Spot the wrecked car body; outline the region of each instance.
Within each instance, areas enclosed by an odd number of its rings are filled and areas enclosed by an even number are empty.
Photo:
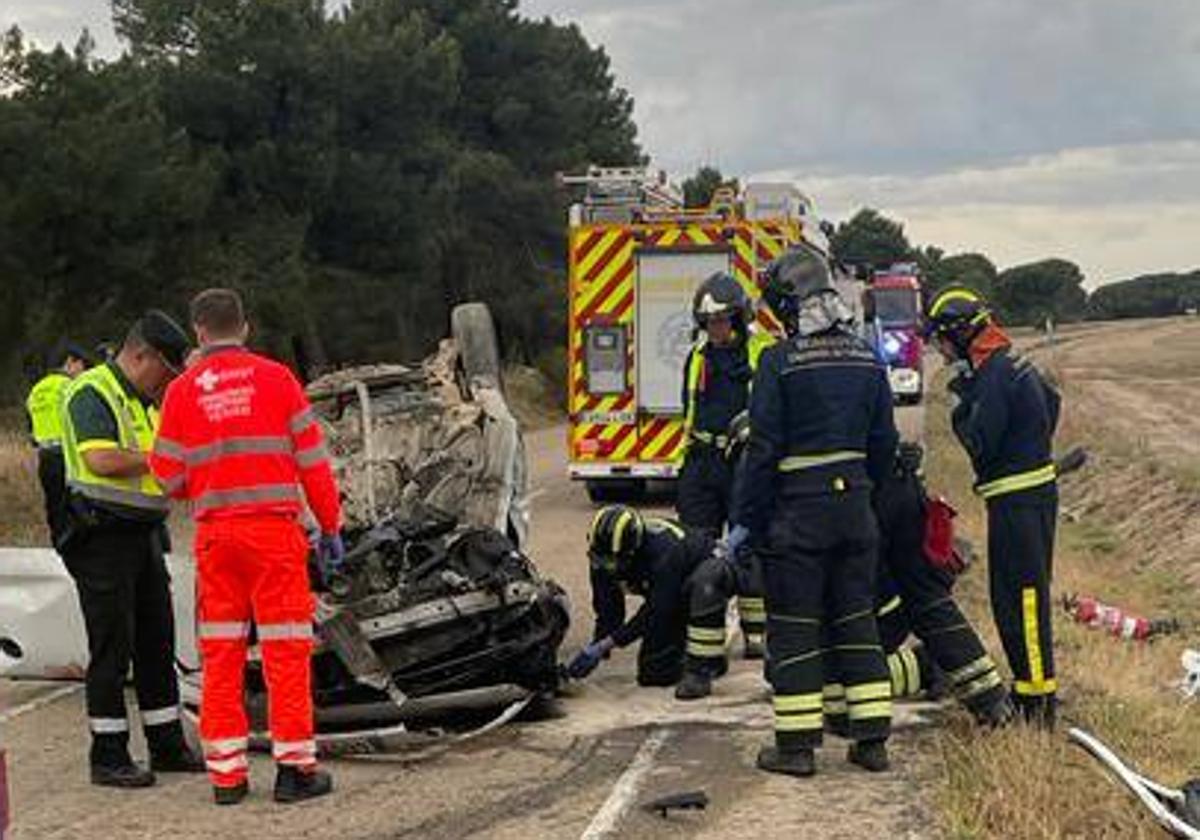
[[[519,425],[505,402],[491,317],[480,303],[457,307],[452,319],[453,334],[421,366],[375,365],[341,370],[312,381],[306,389],[325,432],[343,500],[347,561],[338,574],[323,580],[313,565],[309,572],[317,602],[317,646],[313,655],[313,686],[318,732],[329,738],[436,718],[441,723],[458,711],[497,708],[557,687],[557,653],[570,619],[565,591],[540,575],[522,550],[528,537],[527,465]],[[176,615],[177,656],[184,708],[194,720],[201,692],[201,671],[195,635],[195,564],[178,555],[169,559]],[[38,575],[50,575],[55,621],[65,610],[79,616],[74,587],[58,559],[48,549],[39,552]],[[245,687],[254,730],[265,733],[265,684],[256,649],[252,649]],[[35,617],[18,631],[25,651],[50,650],[47,623]],[[86,662],[81,622],[76,619],[63,666]],[[33,668],[0,658],[9,676],[48,676],[52,670],[41,656]],[[27,584],[23,579],[2,578],[5,591],[16,592]]]

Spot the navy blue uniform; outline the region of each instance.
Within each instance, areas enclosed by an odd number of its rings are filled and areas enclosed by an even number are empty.
[[[977,478],[976,490],[987,502],[988,517],[989,587],[994,618],[1014,677],[1014,699],[1026,715],[1052,722],[1056,688],[1049,591],[1058,502],[1051,443],[1058,420],[1061,399],[1031,364],[1008,349],[1000,349],[988,357],[973,373],[956,378],[950,385],[961,401],[952,413],[952,428],[972,461]]]
[[[878,556],[878,531],[871,505],[872,478],[881,479],[890,470],[898,440],[886,372],[865,342],[848,332],[836,329],[814,336],[797,336],[764,351],[756,373],[751,398],[751,431],[731,521],[749,527],[762,556],[767,612],[768,677],[774,688],[776,743],[781,752],[814,747],[822,741],[824,665],[844,688],[850,736],[861,741],[885,738],[889,732],[891,685],[875,619],[875,582]]]
[[[694,572],[712,556],[714,540],[703,532],[689,532],[669,520],[646,518],[644,538],[630,565],[618,574],[593,566],[591,570],[592,599],[595,616],[594,640],[611,637],[616,646],[624,647],[640,639],[637,681],[642,686],[669,686],[678,682],[683,673],[688,615],[687,585]],[[636,613],[626,621],[625,590],[644,598]],[[726,593],[722,602],[722,608],[730,593]]]

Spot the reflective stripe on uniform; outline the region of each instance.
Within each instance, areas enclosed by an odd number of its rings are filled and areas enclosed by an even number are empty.
[[[693,626],[688,626],[687,631],[688,638],[694,640],[704,642],[723,642],[725,638],[725,632],[724,628],[716,628]]]
[[[849,705],[848,715],[851,720],[857,721],[890,717],[892,713],[892,704],[890,699]]]
[[[185,447],[181,444],[171,439],[163,437],[160,435],[156,437],[153,448],[155,454],[177,460],[183,460],[185,455]]]
[[[857,703],[874,700],[891,699],[891,684],[885,680],[861,684],[848,686],[846,690],[846,697],[851,706]]]
[[[861,460],[865,460],[866,456],[864,452],[845,450],[809,455],[798,455],[786,456],[780,460],[777,467],[779,472],[794,472],[838,463]]]
[[[248,747],[248,738],[244,737],[208,740],[202,741],[202,747],[206,755],[211,754],[222,755],[234,753],[240,751],[245,751]]]
[[[1053,463],[1039,468],[993,480],[976,486],[975,491],[981,498],[988,499],[1045,485],[1054,482],[1056,478],[1056,469]]]
[[[720,449],[726,449],[730,442],[730,438],[724,434],[717,434],[700,430],[693,430],[690,434],[691,439],[710,446]]]
[[[1040,631],[1038,613],[1038,600],[1037,589],[1025,586],[1022,590],[1022,610],[1024,637],[1029,673],[1029,681],[1017,681],[1018,693],[1034,695],[1048,694],[1055,689],[1046,687],[1048,682],[1045,678],[1040,643]],[[1024,682],[1028,690],[1022,691],[1019,687]]]
[[[183,459],[188,466],[195,467],[228,455],[255,454],[291,454],[293,450],[292,440],[288,437],[280,436],[246,436],[221,439],[210,444],[184,449]]]
[[[249,622],[200,622],[197,627],[197,638],[212,640],[220,639],[233,640],[246,638],[249,634]]]
[[[839,683],[826,683],[823,688],[823,704],[825,713],[831,715],[843,715],[847,713],[848,707],[846,700],[845,687]]]
[[[124,733],[129,731],[128,721],[124,718],[107,718],[91,717],[89,720],[89,727],[91,732],[98,734],[115,734]]]
[[[773,706],[775,714],[775,731],[809,731],[822,729],[823,723],[823,698],[820,692],[789,695],[776,695],[773,699]]]
[[[165,491],[170,494],[174,494],[186,484],[186,475],[181,473],[161,482]]]
[[[968,700],[1001,685],[1004,682],[994,667],[982,675],[964,684],[956,684],[955,692],[962,700]]]
[[[155,726],[170,723],[180,719],[180,711],[178,706],[170,706],[157,709],[144,709],[140,710],[141,719],[144,725],[149,726]]]
[[[310,761],[316,758],[316,745],[315,740],[304,740],[302,741],[275,741],[272,746],[272,753],[275,760],[286,762],[290,759],[295,760],[305,760]]]
[[[737,601],[740,617],[743,621],[747,621],[761,623],[766,621],[766,615],[765,600],[761,597],[749,597],[739,596]]]
[[[224,758],[215,758],[205,757],[205,763],[206,767],[210,772],[219,774],[234,773],[248,768],[248,761],[246,755],[243,753]]]
[[[1057,682],[1055,679],[1043,680],[1038,683],[1034,683],[1030,681],[1021,681],[1019,680],[1014,682],[1014,690],[1016,694],[1024,696],[1042,696],[1052,694],[1057,691]]]
[[[896,698],[911,697],[919,693],[921,689],[921,682],[919,665],[915,652],[909,648],[901,648],[887,657],[887,662],[891,676],[892,686],[892,696]]]
[[[888,615],[901,607],[902,603],[901,595],[894,596],[884,604],[877,609],[877,616],[882,617]]]
[[[986,654],[951,672],[947,675],[952,683],[957,685],[971,680],[995,668],[993,660]]]
[[[723,627],[719,628],[700,627],[688,625],[687,632],[686,653],[699,658],[723,658],[725,654],[725,631]]]
[[[211,490],[205,492],[194,500],[194,514],[218,507],[259,502],[300,502],[300,490],[294,483],[257,486],[224,490]]]
[[[311,424],[315,422],[315,414],[312,408],[308,407],[298,412],[291,417],[289,421],[289,430],[294,434],[298,434],[308,428]]]
[[[68,481],[67,485],[82,496],[97,501],[115,503],[126,507],[152,511],[167,511],[169,507],[169,501],[163,496],[149,496],[139,491],[129,490],[107,485],[100,485],[73,479]]]
[[[313,635],[311,622],[291,622],[270,624],[262,623],[258,624],[258,636],[261,641],[276,640],[296,640],[311,639]]]
[[[329,458],[329,454],[326,446],[323,441],[315,446],[300,450],[295,453],[295,458],[297,465],[300,469],[307,469],[318,465]]]

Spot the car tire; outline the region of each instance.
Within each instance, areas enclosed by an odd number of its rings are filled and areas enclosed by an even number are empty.
[[[458,348],[459,358],[467,384],[476,381],[482,381],[503,391],[503,379],[499,345],[494,321],[487,305],[480,302],[471,302],[455,306],[451,313],[451,332]]]

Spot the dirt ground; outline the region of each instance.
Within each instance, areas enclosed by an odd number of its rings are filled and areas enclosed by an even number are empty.
[[[560,701],[558,718],[512,725],[449,752],[425,759],[401,755],[383,763],[344,759],[330,763],[336,779],[336,796],[299,806],[281,807],[269,802],[272,766],[261,756],[252,764],[253,797],[238,809],[215,809],[204,777],[162,777],[155,789],[128,792],[97,789],[86,783],[86,738],[82,691],[58,684],[0,682],[0,746],[7,750],[13,814],[12,840],[95,837],[106,839],[236,837],[277,838],[442,838],[755,837],[930,837],[930,815],[919,794],[934,765],[924,748],[930,708],[903,706],[893,744],[895,771],[873,777],[844,763],[845,743],[831,738],[819,759],[820,774],[812,781],[785,780],[752,769],[757,746],[769,737],[771,718],[759,665],[738,661],[707,702],[679,705],[666,690],[640,689],[633,684],[633,650],[618,652],[593,678]],[[571,594],[575,620],[563,654],[571,653],[587,639],[591,620],[583,542],[592,509],[581,487],[565,479],[564,429],[552,427],[529,435],[533,493],[532,555],[544,572],[559,580]],[[712,802],[708,809],[660,819],[636,807],[656,795],[703,789]],[[905,409],[902,424],[919,435],[919,409]]]

